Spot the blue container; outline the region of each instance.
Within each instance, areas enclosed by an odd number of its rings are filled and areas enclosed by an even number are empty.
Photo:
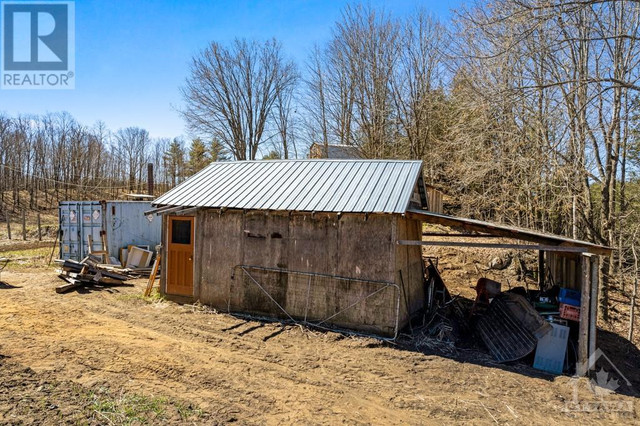
[[[581,305],[581,292],[577,290],[569,289],[565,288],[561,288],[559,293],[558,300],[561,303],[573,306],[580,307]]]

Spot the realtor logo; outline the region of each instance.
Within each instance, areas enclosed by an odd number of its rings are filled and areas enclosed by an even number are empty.
[[[33,1],[3,1],[1,17],[2,35],[1,48],[2,52],[1,65],[1,89],[73,89],[75,85],[75,38],[74,34],[75,4],[70,1],[37,2]]]
[[[566,401],[565,406],[561,411],[565,412],[615,412],[621,414],[634,414],[634,407],[631,401],[618,400],[609,398],[624,383],[627,387],[631,387],[631,383],[616,366],[606,355],[602,350],[597,349],[588,359],[583,365],[583,371],[595,371],[595,376],[588,379],[576,377],[572,378],[569,383],[573,391],[573,398]],[[580,392],[581,387],[588,389],[589,393],[592,397],[585,397],[585,392]],[[601,364],[600,370],[596,369],[596,362]]]

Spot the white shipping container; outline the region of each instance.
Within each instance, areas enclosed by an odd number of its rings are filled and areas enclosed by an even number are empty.
[[[62,235],[60,239],[60,259],[82,260],[89,253],[87,236],[91,235],[93,239],[93,250],[102,250],[102,243],[100,233],[103,229],[106,233],[108,249],[111,257],[118,258],[120,248],[130,245],[148,245],[152,251],[161,241],[161,219],[154,215],[145,216],[144,212],[152,209],[151,203],[143,201],[64,201],[59,203],[59,224]]]

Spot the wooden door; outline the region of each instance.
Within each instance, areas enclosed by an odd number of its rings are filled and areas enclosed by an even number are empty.
[[[168,221],[168,244],[166,274],[167,272],[166,291],[169,294],[176,295],[193,296],[193,263],[194,217],[169,216]]]

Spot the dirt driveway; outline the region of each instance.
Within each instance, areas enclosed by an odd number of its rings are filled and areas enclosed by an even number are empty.
[[[139,297],[144,284],[141,280],[133,287],[59,295],[52,290],[59,282],[52,271],[3,273],[2,279],[12,285],[0,288],[0,396],[0,423],[42,422],[55,424],[62,420],[84,423],[106,423],[95,404],[74,401],[82,392],[141,395],[191,410],[186,416],[167,416],[167,411],[156,412],[156,418],[171,422],[266,424],[298,423],[311,424],[445,424],[534,424],[605,423],[637,421],[638,398],[618,394],[607,395],[607,400],[633,407],[633,413],[598,413],[562,412],[573,397],[570,377],[551,377],[514,367],[483,366],[403,349],[368,338],[347,337],[334,333],[320,333],[274,323],[262,323],[160,300],[150,301]],[[76,391],[63,391],[53,403],[51,395],[38,404],[39,393],[49,383],[61,384]],[[26,382],[35,374],[41,387],[29,387],[19,379],[27,372]],[[580,401],[595,398],[583,385],[579,388]],[[35,401],[31,404],[19,404],[25,395]],[[143,417],[133,422],[155,421],[153,417]],[[119,423],[118,418],[110,417],[107,422]]]

